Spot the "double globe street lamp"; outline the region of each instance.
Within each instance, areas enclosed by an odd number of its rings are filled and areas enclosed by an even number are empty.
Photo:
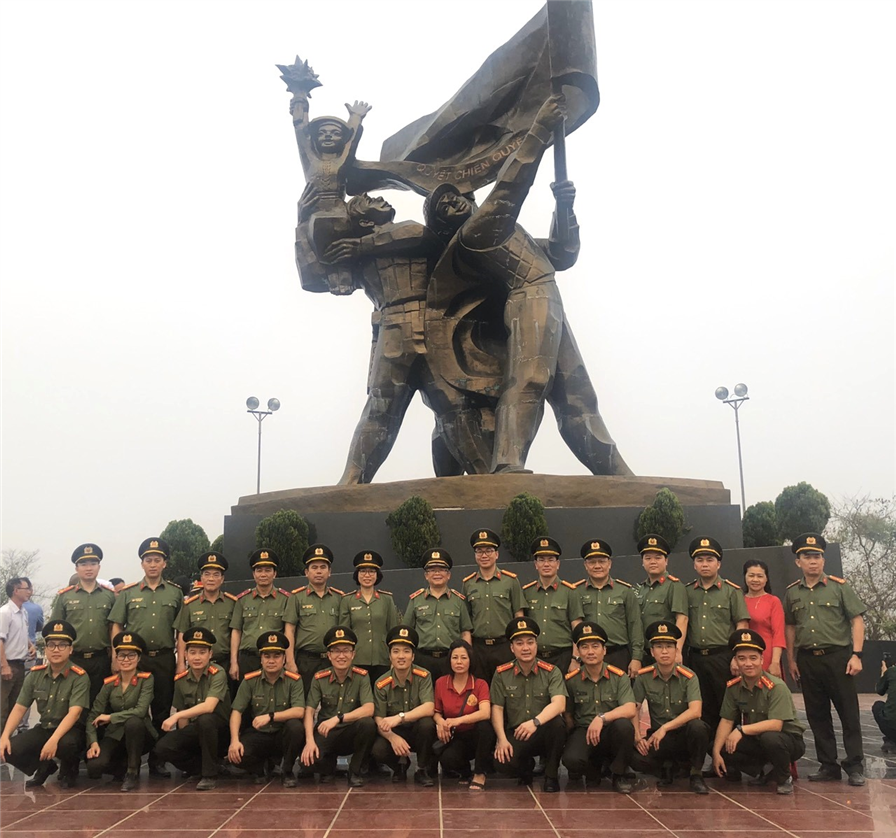
[[[278,399],[272,398],[267,401],[267,410],[258,410],[260,403],[258,398],[251,396],[246,401],[247,412],[254,415],[258,423],[258,443],[257,466],[257,489],[256,494],[260,494],[261,455],[262,433],[262,423],[265,418],[279,409],[281,405]]]
[[[739,407],[747,400],[749,400],[747,384],[739,383],[735,387],[733,396],[729,398],[729,390],[723,386],[718,387],[715,391],[716,398],[734,408],[735,418],[737,443],[741,496],[742,516],[745,511],[745,499],[743,469],[740,432],[739,427]]]

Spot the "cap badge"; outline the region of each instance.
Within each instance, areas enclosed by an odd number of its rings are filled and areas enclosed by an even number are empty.
[[[132,641],[132,636],[129,634],[123,636],[122,641],[124,643],[131,643]]]
[[[810,536],[806,538],[806,543],[809,544],[814,545],[816,544],[816,540],[814,536]]]
[[[65,629],[64,628],[62,623],[55,623],[53,629],[56,632],[61,632]]]
[[[547,539],[541,539],[540,544],[541,547],[548,547],[549,543]]]
[[[271,643],[275,643],[279,640],[276,634],[270,634],[268,637],[268,642]]]
[[[667,633],[668,631],[668,627],[664,624],[660,624],[658,627],[658,632],[663,633]]]
[[[369,552],[364,554],[364,560],[368,561],[372,561],[373,558],[371,552],[370,554]]]
[[[317,555],[323,555],[323,548],[321,547],[317,547],[314,554]]]
[[[601,546],[599,541],[593,541],[591,544],[591,548],[594,550],[599,550]]]
[[[747,642],[751,642],[752,640],[751,634],[748,632],[743,632],[741,635],[741,641],[746,643]]]
[[[343,629],[337,629],[335,633],[335,637],[338,638],[342,638],[346,635]]]
[[[260,554],[260,559],[268,559],[269,555],[267,551],[262,551]]]
[[[710,543],[708,539],[704,538],[705,539],[701,539],[700,544],[701,547],[709,547]]]
[[[653,537],[652,537],[648,539],[648,545],[651,546],[657,546],[657,539]]]
[[[482,539],[487,538],[487,534],[485,531],[481,531],[479,534],[479,538]]]
[[[519,629],[523,629],[527,628],[527,625],[525,620],[519,620],[517,623],[517,628]]]
[[[408,637],[408,630],[403,628],[399,630],[399,636],[402,637]]]
[[[592,627],[587,625],[585,625],[582,630],[582,634],[591,634],[592,632]]]
[[[150,542],[150,548],[157,548],[160,546],[159,545],[158,541],[154,540]]]
[[[88,554],[92,554],[94,549],[90,546],[85,546],[83,552],[85,555]]]
[[[441,558],[440,553],[439,551],[433,551],[431,554],[431,559],[439,559]]]

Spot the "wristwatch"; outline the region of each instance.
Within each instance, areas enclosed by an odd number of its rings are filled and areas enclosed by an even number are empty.
[[[275,714],[274,712],[270,712],[269,715],[269,722],[272,723],[274,722],[274,718]]]
[[[538,717],[534,717],[533,719],[533,723],[536,728],[540,727],[542,723],[540,719]]]
[[[863,657],[863,651],[852,650],[852,654],[861,660]]]
[[[336,715],[337,719],[340,724],[343,723],[344,719],[344,713],[339,711]]]
[[[405,715],[406,715],[404,711],[398,712],[398,716],[401,722],[403,723],[405,719]]]
[[[736,724],[736,730],[743,735],[745,735],[744,733],[742,724],[738,724],[737,726]]]

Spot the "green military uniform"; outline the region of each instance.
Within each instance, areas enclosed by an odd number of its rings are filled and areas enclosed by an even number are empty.
[[[415,663],[430,671],[434,679],[449,672],[448,649],[452,642],[461,638],[463,632],[472,632],[472,623],[464,595],[453,589],[448,589],[437,597],[427,588],[422,588],[411,594],[403,620],[404,625],[414,628],[419,636],[420,648],[416,650]]]
[[[348,713],[365,704],[375,702],[367,670],[360,667],[351,667],[341,684],[330,667],[316,673],[304,706],[313,710],[319,707],[318,722],[322,722],[341,713]],[[337,729],[348,725],[341,723]]]
[[[154,693],[154,676],[148,672],[137,672],[131,679],[127,689],[123,691],[121,677],[117,674],[106,678],[98,695],[92,704],[86,723],[87,745],[100,744],[100,755],[88,761],[88,775],[93,779],[98,779],[105,773],[114,773],[117,768],[112,766],[123,745],[127,753],[127,771],[137,774],[142,755],[150,750],[158,735],[152,724],[149,713]],[[108,713],[111,717],[108,724],[97,728],[93,725],[94,719]]]
[[[59,675],[54,677],[48,664],[34,666],[26,676],[21,690],[16,700],[17,705],[28,709],[35,700],[40,718],[37,726],[11,737],[10,750],[6,756],[6,761],[27,775],[31,775],[47,764],[40,761],[41,750],[72,707],[89,708],[90,682],[85,670],[70,662]],[[62,764],[62,775],[66,777],[76,776],[78,763],[84,749],[84,725],[77,722],[60,740],[57,749],[57,757]]]
[[[512,657],[505,634],[505,628],[516,612],[526,609],[525,597],[516,574],[496,567],[494,574],[490,579],[484,579],[477,570],[463,579],[463,591],[471,618],[473,643],[475,650],[473,665],[478,671],[473,674],[490,683],[497,667]]]
[[[626,670],[631,660],[641,661],[644,653],[644,631],[642,622],[640,604],[633,588],[629,583],[610,577],[602,588],[595,587],[589,578],[577,583],[577,592],[584,619],[596,623],[603,628],[607,635],[606,662]]]
[[[266,595],[262,596],[256,588],[244,590],[238,595],[230,622],[230,628],[241,632],[239,648],[239,664],[240,674],[243,678],[250,672],[257,670],[260,665],[260,658],[257,647],[257,642],[260,636],[270,631],[282,631],[290,597],[287,591],[275,587]]]
[[[207,598],[203,590],[185,598],[182,609],[175,622],[175,629],[183,634],[192,627],[202,627],[211,631],[215,637],[215,643],[212,652],[212,659],[226,669],[229,663],[230,649],[230,626],[237,599],[235,595],[220,590],[216,599],[212,601]]]
[[[787,587],[784,602],[785,623],[795,628],[795,650],[808,722],[814,736],[821,771],[833,778],[840,777],[840,767],[837,762],[837,748],[830,707],[833,701],[841,720],[846,757],[841,766],[849,773],[862,772],[864,757],[860,713],[855,678],[846,674],[846,668],[853,651],[852,620],[865,613],[866,607],[845,579],[823,574],[811,589],[803,578]],[[794,547],[801,543],[795,539]]]
[[[390,592],[382,590],[375,589],[369,603],[365,601],[360,590],[347,593],[341,598],[337,623],[352,629],[358,638],[355,654],[355,660],[370,672],[374,679],[389,667],[389,654],[386,642],[386,633],[401,622],[401,616]]]
[[[600,674],[596,680],[592,680],[584,666],[567,674],[565,678],[569,702],[567,708],[573,718],[576,727],[587,728],[596,716],[616,708],[623,704],[636,702],[630,681],[625,671],[603,662],[601,668]]]
[[[90,698],[92,703],[102,686],[104,679],[111,674],[110,637],[108,617],[116,600],[115,592],[99,584],[89,593],[79,583],[59,590],[53,604],[49,620],[66,620],[75,628],[77,635],[70,660],[85,669],[90,680]]]
[[[650,718],[650,727],[653,731],[666,723],[675,719],[687,710],[691,701],[702,701],[699,682],[691,670],[683,666],[675,666],[668,680],[664,679],[655,665],[640,670],[634,681],[633,688],[636,702],[642,704],[646,699]]]
[[[208,697],[217,698],[218,702],[213,713],[226,723],[229,722],[231,706],[226,669],[211,663],[203,674],[197,679],[190,668],[178,674],[175,679],[175,690],[173,705],[175,711],[189,709],[204,702]]]
[[[675,576],[665,574],[652,583],[648,578],[634,587],[641,607],[642,622],[645,627],[657,621],[664,620],[675,621],[676,615],[681,614],[687,616],[689,611],[687,591],[683,583]]]
[[[162,579],[154,590],[148,586],[145,579],[140,582],[132,583],[120,591],[107,619],[121,626],[123,630],[140,635],[146,643],[147,651],[141,656],[140,667],[154,675],[154,695],[151,707],[153,726],[161,734],[161,722],[169,716],[174,689],[173,682],[176,673],[174,625],[183,602],[183,591],[174,583]]]
[[[323,641],[324,636],[328,630],[337,624],[340,605],[344,592],[332,587],[327,587],[323,595],[317,594],[311,584],[297,588],[291,592],[284,614],[284,624],[295,625],[294,651],[296,663],[306,692],[310,689],[314,674],[328,665],[327,653]]]
[[[555,664],[563,674],[568,670],[572,653],[572,622],[584,618],[580,601],[574,584],[557,579],[545,589],[538,579],[522,587],[526,602],[527,614],[540,625],[538,656]]]

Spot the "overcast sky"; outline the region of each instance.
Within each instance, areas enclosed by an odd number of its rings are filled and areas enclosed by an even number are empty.
[[[264,423],[262,490],[330,485],[337,480],[365,397],[371,306],[360,292],[348,299],[302,292],[293,260],[295,211],[304,182],[288,111],[289,96],[273,65],[307,57],[325,85],[312,96],[311,115],[344,114],[344,101],[370,101],[358,158],[377,159],[383,138],[442,103],[541,7],[540,0],[472,2],[49,2],[5,0],[0,8],[0,274],[2,289],[2,547],[41,550],[44,582],[61,585],[71,572],[70,553],[82,541],[96,541],[107,553],[102,575],[138,578],[137,545],[173,519],[191,517],[214,539],[232,505],[255,490],[256,424],[243,405],[248,396],[280,398],[283,408]],[[805,479],[830,496],[894,493],[894,49],[895,4],[888,2],[624,2],[595,3],[601,108],[567,143],[584,245],[578,264],[558,280],[609,429],[636,474],[721,480],[739,501],[734,415],[712,395],[718,385],[749,384],[741,421],[747,503],[774,499],[783,487]],[[430,476],[431,414],[417,399],[378,482]],[[584,468],[565,450],[549,410],[528,462],[538,472],[581,474]],[[546,235],[551,209],[549,155],[521,219],[531,233]],[[420,197],[390,192],[401,218],[422,218]]]

